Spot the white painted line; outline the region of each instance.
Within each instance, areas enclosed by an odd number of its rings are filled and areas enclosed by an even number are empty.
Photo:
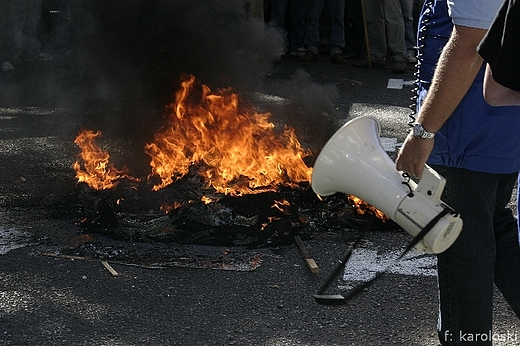
[[[387,89],[396,89],[398,90],[403,88],[404,80],[402,79],[396,79],[390,78],[389,80],[388,78]]]
[[[375,250],[361,248],[355,249],[350,259],[346,265],[343,277],[343,281],[360,281],[365,282],[373,279],[378,272],[386,271],[388,273],[402,275],[425,276],[436,276],[436,259],[434,256],[418,255],[413,252],[409,252],[400,260],[395,262],[403,250],[393,251],[385,253],[379,253]]]

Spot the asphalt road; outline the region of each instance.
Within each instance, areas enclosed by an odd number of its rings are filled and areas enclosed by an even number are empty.
[[[102,130],[111,149],[120,154],[120,159],[138,167],[144,160],[133,151],[154,127],[154,119],[160,119],[160,106],[141,98],[121,98],[119,90],[100,97],[100,85],[94,88],[68,64],[58,61],[23,65],[14,73],[0,75],[0,250],[0,345],[250,345],[283,346],[381,345],[436,346],[437,297],[434,259],[430,257],[410,258],[396,264],[392,260],[411,238],[403,231],[372,227],[365,233],[359,249],[349,266],[329,287],[331,293],[346,294],[381,271],[385,273],[344,305],[328,306],[317,304],[313,298],[359,231],[355,228],[320,232],[304,242],[320,268],[319,274],[311,274],[295,244],[254,249],[172,244],[145,244],[115,240],[96,234],[85,234],[77,225],[77,213],[72,202],[77,191],[71,165],[78,150],[72,142],[79,128],[94,126]],[[356,116],[371,114],[380,120],[386,149],[391,157],[407,130],[411,88],[406,82],[402,89],[387,89],[389,79],[413,80],[413,65],[402,75],[391,74],[390,69],[363,70],[329,63],[327,56],[320,55],[317,63],[306,63],[285,59],[276,64],[256,91],[264,95],[274,95],[290,100],[290,113],[283,102],[274,104],[259,96],[259,107],[273,112],[273,119],[295,126],[301,133],[302,141],[319,147],[340,124]],[[495,316],[495,334],[510,335],[510,342],[497,342],[496,345],[520,345],[520,323],[497,292]],[[87,256],[77,250],[91,247],[113,259],[108,261],[119,276],[112,276],[98,258]],[[137,264],[132,260],[153,257],[156,263]],[[132,252],[133,258],[123,257]]]

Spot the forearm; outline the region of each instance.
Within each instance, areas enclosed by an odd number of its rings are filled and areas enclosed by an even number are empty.
[[[450,39],[443,50],[433,77],[432,83],[416,120],[429,132],[437,132],[451,115],[463,98],[474,81],[482,65],[483,61],[476,49],[486,30],[455,26]],[[409,134],[404,143],[398,155],[396,162],[396,168],[418,178],[422,176],[424,165],[430,155],[434,145],[434,139],[418,139]]]
[[[486,30],[459,26],[455,26],[451,36],[442,53],[440,58],[429,90],[416,120],[421,123],[427,131],[433,132],[437,132],[451,115],[469,89],[482,66],[483,60],[477,52],[476,47],[485,34]]]

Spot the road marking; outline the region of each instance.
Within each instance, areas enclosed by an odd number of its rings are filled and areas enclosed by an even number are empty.
[[[353,253],[346,265],[343,277],[343,281],[360,281],[365,282],[374,278],[378,272],[386,271],[388,273],[402,275],[425,276],[436,276],[436,257],[427,255],[420,255],[410,252],[404,256],[401,260],[397,260],[403,250],[381,253],[371,249],[357,248]]]

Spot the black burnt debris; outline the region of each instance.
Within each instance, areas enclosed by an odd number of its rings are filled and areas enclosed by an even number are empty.
[[[114,238],[134,241],[191,244],[231,247],[236,246],[251,248],[258,248],[284,245],[293,243],[296,234],[306,240],[324,232],[339,232],[359,228],[361,224],[370,223],[374,229],[387,229],[396,227],[391,221],[381,221],[371,213],[359,214],[349,200],[347,195],[339,194],[322,199],[316,196],[308,184],[302,184],[297,188],[281,187],[276,191],[238,196],[230,196],[219,194],[205,188],[201,180],[193,175],[189,175],[158,191],[153,191],[149,182],[134,186],[131,182],[123,181],[114,189],[98,191],[92,189],[83,183],[77,185],[78,207],[82,220],[78,223],[85,232],[101,234]]]

